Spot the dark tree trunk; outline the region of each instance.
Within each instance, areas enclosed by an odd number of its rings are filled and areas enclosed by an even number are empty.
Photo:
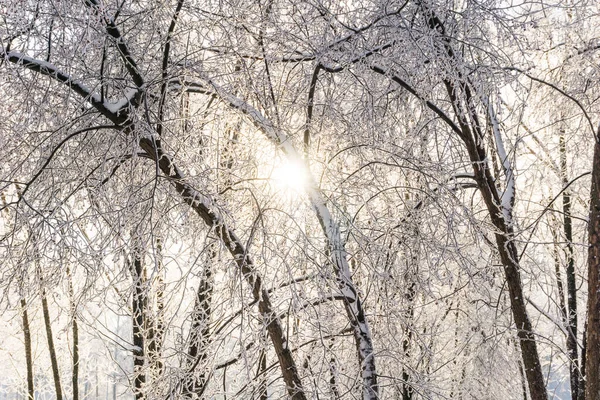
[[[137,247],[134,247],[132,256],[133,260],[130,264],[130,269],[133,282],[132,311],[133,349],[134,379],[134,392],[136,400],[144,399],[143,387],[146,381],[146,377],[144,369],[145,365],[145,339],[146,329],[147,295],[146,293],[142,255]]]
[[[158,146],[156,142],[148,138],[141,138],[140,145],[149,157],[156,160],[160,169],[165,175],[170,177],[174,187],[182,198],[215,233],[221,240],[224,246],[230,253],[240,271],[251,288],[254,300],[258,302],[259,310],[267,324],[266,328],[279,362],[288,393],[293,400],[306,400],[301,381],[292,353],[278,317],[274,311],[268,292],[263,287],[261,276],[256,272],[253,261],[240,240],[233,231],[228,228],[216,210],[212,208],[208,201],[192,187],[186,183],[180,171],[173,163],[170,157]]]
[[[157,237],[156,242],[157,273],[153,287],[156,291],[156,313],[154,313],[150,302],[147,301],[147,307],[146,314],[149,320],[147,322],[148,326],[147,341],[147,357],[153,378],[160,377],[163,373],[164,367],[162,359],[162,347],[165,327],[164,326],[164,295],[165,287],[164,276],[165,272],[162,257],[162,241]]]
[[[522,286],[519,261],[519,253],[513,240],[514,232],[511,224],[513,199],[510,200],[510,205],[503,204],[502,198],[496,185],[496,180],[490,170],[487,160],[487,152],[483,144],[484,130],[476,114],[471,111],[475,109],[474,101],[468,84],[460,84],[459,90],[452,81],[444,80],[445,85],[460,126],[460,136],[468,151],[477,185],[486,205],[490,219],[496,229],[495,236],[497,247],[504,270],[505,277],[508,288],[512,314],[517,330],[523,363],[530,393],[532,400],[547,400],[547,393],[538,354],[536,340],[526,308],[526,304]],[[464,101],[457,96],[460,92],[464,97]],[[513,172],[506,171],[507,175]],[[503,208],[509,206],[508,210]]]
[[[29,320],[27,310],[27,305],[24,296],[20,301],[24,337],[25,353],[26,360],[27,378],[27,386],[28,400],[34,400],[34,389],[33,366],[32,349],[31,340],[31,336]]]
[[[410,359],[410,347],[412,340],[412,328],[411,324],[414,318],[414,310],[413,303],[416,293],[416,284],[411,281],[405,295],[407,302],[408,308],[405,314],[406,325],[404,329],[404,336],[402,344],[405,360],[404,364],[408,363]],[[413,400],[413,391],[412,384],[410,381],[410,375],[408,371],[405,364],[402,369],[402,400]]]
[[[56,396],[58,400],[62,400],[63,398],[62,389],[60,379],[60,375],[55,347],[54,345],[51,322],[46,294],[43,284],[43,279],[41,271],[38,265],[37,271],[40,284],[40,289],[44,321],[47,340],[51,363],[54,384]]]
[[[71,313],[73,343],[72,366],[72,400],[79,400],[79,389],[78,385],[79,369],[79,344],[78,325],[76,313],[76,305],[74,297],[73,278],[68,266],[66,270],[69,281],[69,294]]]
[[[567,303],[566,327],[568,332],[566,344],[569,361],[571,390],[572,400],[577,400],[579,393],[579,361],[577,337],[578,328],[577,307],[577,292],[575,275],[572,226],[571,209],[571,196],[569,190],[564,189],[562,193],[563,213],[563,226],[566,243],[565,253],[566,261]],[[559,139],[560,162],[561,176],[564,188],[569,184],[567,169],[567,162],[566,143],[562,133]]]
[[[460,67],[462,61],[452,48],[451,35],[447,35],[444,23],[426,3],[420,0],[419,4],[423,12],[430,30],[439,37],[439,54],[450,62],[452,73],[442,79],[458,122],[458,126],[452,121],[446,121],[460,137],[467,149],[478,188],[483,198],[491,220],[496,229],[495,236],[497,247],[504,270],[505,279],[508,287],[512,314],[517,330],[523,363],[532,400],[547,400],[547,393],[543,376],[535,337],[527,311],[520,273],[519,252],[513,239],[514,235],[512,224],[512,205],[515,198],[509,199],[509,209],[498,189],[496,180],[489,168],[488,155],[485,145],[486,128],[477,112],[479,99],[478,92],[468,76],[464,75]],[[497,129],[500,136],[498,124],[490,104],[483,104],[492,129]],[[512,171],[504,167],[507,181],[515,178]]]
[[[600,400],[600,145],[595,137],[591,184],[588,235],[588,291],[587,314],[586,351],[586,362],[585,366],[586,378],[585,396],[587,400]]]

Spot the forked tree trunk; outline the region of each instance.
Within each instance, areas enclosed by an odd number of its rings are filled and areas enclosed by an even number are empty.
[[[475,143],[470,143],[469,150],[478,186],[486,204],[492,222],[496,229],[495,238],[503,267],[508,288],[512,313],[516,327],[526,376],[530,393],[532,400],[547,400],[547,394],[538,354],[536,340],[531,322],[527,313],[520,272],[519,253],[513,239],[514,235],[513,229],[507,222],[503,216],[500,197],[495,186],[495,181],[485,163],[485,154],[476,147]]]
[[[523,363],[530,393],[532,400],[547,400],[547,395],[534,333],[527,311],[522,285],[519,261],[519,253],[514,240],[514,232],[512,224],[512,210],[514,199],[514,174],[503,145],[498,121],[489,101],[481,98],[482,94],[477,91],[477,86],[473,85],[469,76],[465,76],[460,66],[462,62],[452,47],[451,38],[447,33],[443,22],[424,1],[418,1],[429,29],[440,39],[439,56],[447,59],[450,64],[451,73],[442,78],[452,107],[458,121],[458,125],[431,103],[426,101],[426,105],[440,116],[446,117],[444,120],[462,140],[467,149],[478,188],[483,198],[490,218],[496,230],[495,234],[496,244],[504,270],[504,274],[508,288],[512,314],[517,330]],[[489,120],[506,177],[507,184],[504,193],[500,192],[495,178],[489,168],[488,156],[485,146],[486,129],[477,112],[477,103],[482,101]],[[413,94],[417,95],[415,90],[411,88]],[[405,88],[407,84],[400,80]]]
[[[457,123],[441,109],[418,93],[415,89],[403,79],[390,71],[376,65],[371,65],[370,69],[376,73],[388,77],[421,101],[443,121],[465,144],[473,169],[475,181],[485,203],[488,214],[495,228],[496,244],[504,270],[504,274],[509,291],[511,309],[516,328],[528,386],[532,400],[548,400],[534,333],[527,311],[522,285],[519,261],[519,253],[514,240],[514,231],[512,225],[512,207],[514,196],[514,177],[506,154],[501,155],[507,180],[507,186],[502,194],[497,185],[497,180],[490,171],[488,153],[485,147],[486,127],[482,122],[478,113],[481,108],[482,93],[475,91],[477,86],[472,84],[469,76],[465,76],[460,66],[462,62],[455,53],[451,44],[452,36],[447,34],[443,23],[424,1],[418,1],[427,25],[433,34],[437,35],[439,40],[438,56],[445,59],[450,67],[448,72],[442,79],[449,101],[455,115]],[[502,141],[497,121],[490,104],[484,104],[497,143]],[[506,198],[506,193],[512,193],[512,198]]]

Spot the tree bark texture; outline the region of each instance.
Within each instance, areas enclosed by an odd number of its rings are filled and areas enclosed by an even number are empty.
[[[139,249],[135,245],[131,255],[133,259],[130,263],[130,268],[133,284],[132,309],[133,352],[134,378],[134,394],[136,399],[140,400],[144,399],[144,386],[146,379],[144,368],[146,359],[145,354],[145,338],[147,322],[147,295],[145,285],[142,256]]]
[[[586,385],[585,392],[586,400],[600,400],[600,145],[596,138],[594,148],[590,200],[590,204],[588,228],[588,291],[587,314],[586,351]]]

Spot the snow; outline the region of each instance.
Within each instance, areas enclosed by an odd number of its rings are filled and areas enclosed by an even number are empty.
[[[6,59],[16,64],[24,65],[28,68],[37,67],[43,75],[49,76],[69,86],[77,93],[93,103],[101,103],[100,97],[89,88],[82,83],[74,79],[69,75],[63,72],[53,64],[45,61],[36,59],[15,51],[5,52],[2,49],[2,53]]]
[[[43,60],[36,59],[21,53],[14,51],[4,53],[4,57],[16,64],[23,65],[31,69],[36,68],[44,75],[49,76],[67,85],[80,95],[93,104],[102,105],[105,109],[114,114],[118,114],[123,109],[128,106],[140,90],[139,88],[129,89],[124,96],[114,103],[111,103],[106,101],[102,102],[100,96],[96,94],[88,87],[82,83],[74,79],[69,75],[61,71],[58,67],[51,63]]]
[[[134,98],[140,91],[139,87],[134,89],[130,89],[126,92],[125,96],[120,99],[115,103],[104,102],[104,107],[114,114],[116,114],[123,109],[129,105]]]
[[[492,124],[492,128],[495,140],[497,152],[501,160],[505,176],[506,176],[506,187],[501,196],[501,202],[502,212],[505,220],[508,225],[512,223],[511,219],[512,211],[512,206],[515,195],[514,175],[511,164],[505,149],[498,122],[495,112],[491,103],[488,98],[487,102],[489,118],[490,118]]]

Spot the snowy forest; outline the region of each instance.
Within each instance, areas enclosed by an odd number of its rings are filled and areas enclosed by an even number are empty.
[[[347,399],[600,400],[600,3],[587,0],[0,0],[0,400]]]

